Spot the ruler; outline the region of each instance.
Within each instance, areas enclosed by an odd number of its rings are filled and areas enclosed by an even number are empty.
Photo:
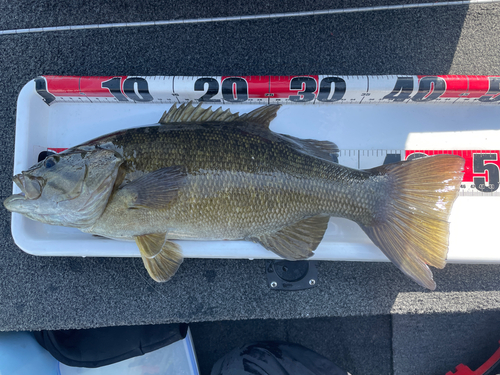
[[[83,103],[159,103],[168,105],[187,102],[214,104],[331,104],[392,103],[455,103],[500,104],[500,76],[467,76],[445,75],[430,76],[412,75],[356,76],[318,75],[304,75],[302,76],[117,76],[101,77],[57,76],[41,76],[34,79],[36,93],[40,96],[47,105],[58,102]]]
[[[345,166],[357,169],[369,169],[383,164],[387,164],[404,160],[411,160],[419,157],[436,155],[441,154],[448,154],[459,155],[465,159],[464,177],[460,189],[459,195],[464,196],[500,196],[500,191],[499,187],[500,179],[500,159],[499,150],[340,150],[337,162]]]

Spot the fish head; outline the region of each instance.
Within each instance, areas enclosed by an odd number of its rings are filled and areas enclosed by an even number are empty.
[[[114,151],[100,148],[87,148],[70,149],[60,154],[51,155],[28,170],[14,176],[13,180],[23,193],[12,195],[4,201],[4,205],[9,211],[19,213],[31,219],[47,224],[77,227],[84,227],[92,225],[101,215],[106,206],[119,174],[120,167],[124,160],[120,154]]]

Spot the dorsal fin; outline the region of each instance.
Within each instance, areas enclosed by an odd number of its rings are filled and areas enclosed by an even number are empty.
[[[302,139],[288,135],[284,134],[278,134],[293,144],[294,148],[309,155],[317,157],[331,162],[335,156],[337,159],[339,156],[339,150],[338,146],[334,143],[330,141],[320,141],[312,139]]]
[[[160,124],[181,123],[206,122],[228,122],[237,120],[239,117],[239,113],[232,114],[230,110],[223,111],[221,107],[214,111],[210,107],[206,109],[201,107],[201,103],[194,107],[191,101],[188,104],[184,103],[177,108],[176,104],[173,105],[168,112],[165,112],[159,121]]]
[[[220,122],[249,122],[261,126],[265,129],[269,129],[270,122],[276,117],[277,112],[280,107],[279,105],[263,106],[240,116],[238,112],[234,114],[228,109],[223,111],[221,107],[214,111],[211,106],[206,109],[201,107],[201,103],[194,107],[191,101],[188,104],[184,103],[178,107],[174,104],[169,111],[164,113],[159,122],[161,124],[184,123]]]
[[[263,106],[256,109],[246,114],[241,115],[237,121],[245,122],[249,122],[261,125],[264,129],[269,129],[270,122],[277,116],[277,113],[281,105],[269,105],[267,106]]]

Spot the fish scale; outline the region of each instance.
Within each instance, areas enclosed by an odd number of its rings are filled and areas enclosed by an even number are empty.
[[[258,134],[249,136],[249,130],[255,125],[242,123],[237,126],[222,124],[207,124],[202,127],[185,125],[179,131],[175,126],[137,128],[124,135],[112,136],[100,140],[101,145],[113,146],[115,150],[123,149],[129,174],[139,171],[145,173],[170,165],[183,165],[188,173],[187,181],[170,207],[162,212],[165,217],[163,229],[173,239],[200,238],[200,231],[203,239],[243,239],[251,234],[274,231],[308,216],[312,216],[321,213],[343,217],[367,224],[373,219],[374,199],[371,206],[359,196],[359,184],[369,179],[369,173],[347,169],[335,163],[309,156],[291,148],[289,144],[278,139],[269,139]],[[156,212],[154,216],[139,218],[145,227],[153,221],[157,222]],[[144,230],[139,223],[135,233],[128,233],[128,238]],[[109,237],[111,227],[107,226],[103,229]],[[123,233],[116,233],[116,237],[124,237]],[[282,209],[274,211],[281,203]],[[222,139],[225,147],[219,147]]]

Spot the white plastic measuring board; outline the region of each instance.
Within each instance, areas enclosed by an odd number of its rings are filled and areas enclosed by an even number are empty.
[[[405,158],[416,153],[454,153],[464,156],[466,163],[464,181],[450,218],[451,226],[449,261],[469,263],[500,263],[496,216],[500,209],[499,171],[500,167],[500,106],[500,78],[480,76],[395,76],[361,77],[311,76],[294,77],[39,77],[25,85],[18,98],[14,173],[19,173],[36,163],[40,152],[50,149],[58,151],[119,129],[154,124],[172,104],[187,101],[202,102],[204,106],[230,108],[232,112],[246,113],[263,104],[285,103],[271,124],[273,131],[298,137],[334,141],[341,149],[339,163],[356,168],[368,168]],[[77,256],[140,256],[135,243],[115,241],[91,236],[76,229],[45,225],[13,213],[12,220],[12,234],[17,245],[27,252],[36,255]],[[333,260],[383,261],[388,260],[355,223],[344,219],[332,218],[324,238],[315,253],[314,259]],[[216,258],[278,258],[257,244],[243,241],[181,241],[185,257]]]

